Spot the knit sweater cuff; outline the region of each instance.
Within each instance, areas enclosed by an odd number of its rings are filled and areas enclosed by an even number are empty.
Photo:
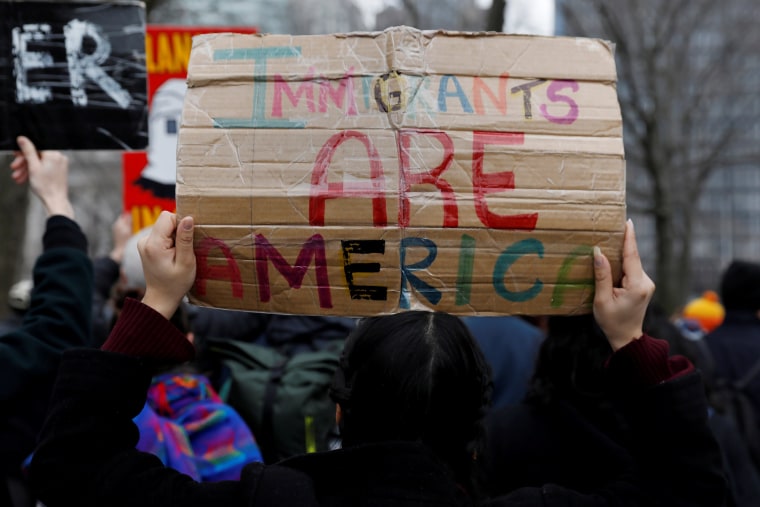
[[[606,364],[614,382],[625,388],[638,388],[652,386],[686,374],[694,370],[694,365],[683,356],[669,356],[669,345],[667,341],[653,338],[647,335],[643,335],[638,339],[633,341],[613,354]]]
[[[61,247],[68,247],[77,249],[86,253],[88,247],[86,238],[78,224],[74,221],[62,215],[54,215],[47,219],[45,234],[43,236],[43,249],[46,251],[52,248]]]
[[[106,341],[101,348],[106,351],[115,352],[135,357],[169,363],[182,363],[193,359],[195,354],[194,347],[180,331],[169,321],[160,314],[148,306],[134,299],[127,298],[118,320]]]

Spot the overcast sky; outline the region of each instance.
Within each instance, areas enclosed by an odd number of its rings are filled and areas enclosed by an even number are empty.
[[[365,23],[371,29],[374,25],[375,15],[387,5],[392,4],[397,4],[398,2],[391,0],[355,0],[355,3],[362,12]],[[476,0],[476,4],[483,8],[491,7],[492,0]]]

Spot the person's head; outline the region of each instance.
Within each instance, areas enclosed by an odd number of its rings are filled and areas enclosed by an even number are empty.
[[[604,390],[604,362],[613,351],[591,313],[574,316],[550,316],[547,321],[547,335],[540,347],[527,399],[534,402],[547,403],[557,399],[592,400],[598,397]]]
[[[725,316],[725,310],[719,299],[718,294],[711,290],[703,291],[702,296],[692,300],[684,306],[682,313],[683,318],[690,319],[698,322],[702,329],[707,333],[711,332],[721,324]]]
[[[23,315],[29,308],[31,300],[31,294],[33,287],[33,281],[29,279],[24,279],[13,284],[10,288],[8,294],[8,305],[13,312],[18,315]]]
[[[756,312],[760,309],[760,263],[738,260],[734,260],[726,269],[723,274],[721,284],[721,299],[726,310],[744,310]]]
[[[421,441],[447,463],[463,486],[472,487],[473,460],[477,458],[482,442],[482,419],[490,403],[490,369],[477,344],[464,323],[458,317],[438,312],[412,311],[391,315],[362,319],[348,338],[330,392],[332,399],[338,404],[341,415],[340,428],[344,447],[367,443],[389,441]]]

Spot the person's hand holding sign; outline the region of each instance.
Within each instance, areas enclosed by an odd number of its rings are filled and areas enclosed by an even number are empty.
[[[647,307],[655,289],[655,284],[643,270],[637,246],[633,224],[630,218],[626,224],[623,248],[622,266],[623,274],[621,287],[614,287],[610,263],[598,247],[594,247],[595,295],[593,306],[593,312],[596,320],[614,351],[641,337],[644,317]]]
[[[175,214],[163,210],[149,235],[139,240],[138,246],[146,281],[146,290],[142,301],[168,319],[172,317],[185,295],[191,288],[195,279],[196,265],[193,247],[193,218],[188,216],[179,220]]]

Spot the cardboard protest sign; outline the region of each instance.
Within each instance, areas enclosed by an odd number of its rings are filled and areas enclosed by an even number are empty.
[[[153,224],[162,210],[175,211],[176,159],[177,140],[181,113],[186,87],[186,76],[193,36],[198,34],[220,32],[256,33],[256,28],[240,27],[199,27],[147,25],[145,39],[146,64],[148,74],[149,140],[147,151],[130,151],[122,153],[123,179],[123,211],[131,213],[134,233]]]
[[[39,149],[142,149],[148,142],[145,58],[145,10],[143,2],[129,1],[100,3],[88,2],[63,3],[59,2],[14,1],[0,3],[0,150],[16,149],[16,137],[22,134],[30,137]]]
[[[625,216],[625,167],[613,48],[602,40],[479,33],[424,32],[402,26],[375,33],[309,36],[215,34],[194,38],[177,153],[177,213],[196,218],[197,277],[190,299],[196,304],[269,312],[360,316],[430,308],[457,314],[566,314],[590,312],[593,292],[592,246],[601,246],[619,275]]]

